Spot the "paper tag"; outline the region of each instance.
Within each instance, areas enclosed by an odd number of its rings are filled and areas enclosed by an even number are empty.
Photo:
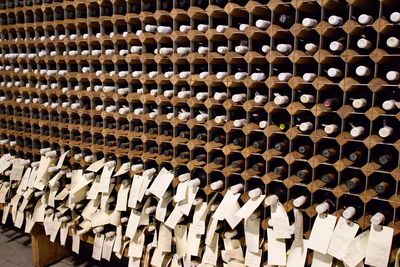
[[[10,205],[6,205],[5,207],[4,205],[2,219],[2,224],[6,224],[7,219],[10,211]]]
[[[288,267],[292,267],[305,266],[305,264],[307,256],[307,245],[308,240],[303,240],[303,245],[299,246],[293,246],[292,244],[292,248],[288,251],[287,264],[286,266]]]
[[[311,267],[331,267],[332,265],[333,257],[327,254],[323,254],[316,251],[314,251],[313,254],[313,258],[312,262]]]
[[[14,159],[13,162],[12,168],[10,176],[10,181],[14,181],[13,180],[17,181],[21,180],[23,174],[24,168],[25,167],[21,164],[21,160],[19,159]]]
[[[21,228],[24,221],[24,212],[21,211],[17,211],[17,214],[16,219],[14,225],[15,227],[20,228]]]
[[[378,230],[372,225],[370,228],[370,231],[366,253],[365,264],[377,267],[384,267],[388,266],[389,259],[391,250],[391,246],[393,237],[393,232],[394,232],[393,228],[384,226]]]
[[[50,240],[51,242],[55,242],[57,235],[62,223],[60,221],[56,220],[54,220],[53,223],[53,228],[50,235]]]
[[[153,253],[153,255],[151,261],[151,266],[161,267],[165,256],[166,255],[162,253],[162,251],[156,248]]]
[[[138,201],[139,195],[139,193],[141,189],[143,181],[143,176],[140,176],[135,174],[133,177],[132,181],[132,185],[130,189],[129,197],[128,202],[128,207],[132,208],[136,208],[136,205]]]
[[[336,221],[336,217],[327,213],[326,217],[324,214],[318,214],[314,223],[310,236],[308,244],[308,248],[321,253],[326,254],[333,232],[335,225]]]
[[[163,252],[171,252],[172,236],[172,230],[166,226],[162,223],[161,222],[159,229],[158,242],[158,246],[157,248],[161,250]]]
[[[116,177],[122,175],[126,173],[130,170],[131,167],[130,162],[125,162],[127,163],[123,163],[118,170],[114,175],[113,177]]]
[[[344,217],[340,217],[333,232],[332,238],[328,248],[327,253],[341,261],[347,249],[347,247],[356,235],[360,226],[352,222],[348,222]]]
[[[7,155],[9,155],[11,154],[8,154],[4,155],[0,158],[0,173],[2,173],[11,166],[12,162],[11,160],[7,160]]]
[[[115,209],[115,210],[120,211],[126,211],[127,209],[127,205],[128,195],[130,188],[130,184],[128,183],[124,185],[124,183],[122,183],[119,189],[117,197],[117,203]]]
[[[272,205],[271,208],[271,221],[275,236],[279,239],[286,239],[291,238],[291,234],[288,215],[287,214],[285,209],[279,201],[276,205]]]
[[[175,229],[174,228],[179,221],[183,216],[183,215],[177,206],[175,206],[175,207],[169,216],[165,223],[165,225],[171,228],[171,229]]]
[[[104,166],[103,171],[100,178],[100,192],[102,192],[107,193],[109,188],[111,176],[113,171],[115,167],[116,166],[110,166],[112,167],[106,166]]]
[[[97,198],[99,193],[100,193],[100,177],[96,177],[94,180],[90,189],[87,193],[87,194],[86,198],[92,200]]]
[[[133,257],[129,257],[128,267],[141,267],[141,258]]]
[[[219,235],[216,233],[215,233],[212,239],[210,246],[206,246],[205,251],[202,258],[202,264],[212,264],[210,265],[215,266],[217,265],[218,257],[218,253],[219,249],[218,245],[219,239]]]
[[[104,240],[105,238],[103,234],[96,234],[94,240],[93,247],[92,258],[93,258],[99,261],[101,260],[103,244],[104,244]]]
[[[259,235],[260,219],[251,217],[247,219],[246,220],[244,226],[245,236],[245,240],[247,248],[247,251],[257,254],[259,251]]]
[[[126,231],[125,236],[126,236],[132,239],[134,236],[138,226],[139,226],[140,216],[141,216],[141,212],[137,211],[132,209],[130,214]]]
[[[242,218],[246,218],[250,217],[259,206],[261,204],[265,197],[265,195],[261,195],[259,196],[254,198],[250,198],[240,209],[235,215],[237,217]],[[251,252],[258,253],[258,249],[257,251],[253,251]]]
[[[111,236],[113,237],[105,237],[104,244],[103,242],[102,254],[102,258],[108,261],[110,261],[112,254],[112,250],[115,240],[115,236]]]
[[[206,233],[206,237],[205,241],[206,245],[211,246],[212,244],[212,239],[216,230],[218,223],[218,219],[214,219],[212,216],[209,221],[209,222]]]
[[[295,226],[294,235],[294,240],[292,244],[292,248],[296,247],[297,246],[303,247],[304,246],[303,237],[303,233],[304,229],[303,224],[303,215],[301,210],[295,208],[293,209],[295,218],[294,228]],[[304,250],[300,250],[301,253]]]
[[[113,184],[109,184],[108,186],[107,184],[108,190],[106,192],[102,192],[100,202],[100,208],[101,210],[105,210],[108,209],[107,200],[108,200],[110,196],[112,191],[113,191],[115,185]],[[103,189],[102,191],[104,191]]]
[[[155,216],[156,220],[161,221],[159,222],[164,222],[166,217],[167,209],[169,203],[173,198],[171,195],[170,197],[164,198],[158,201],[156,209]]]
[[[174,175],[170,172],[164,168],[162,168],[150,187],[149,190],[152,194],[161,199],[168,188],[174,177]]]
[[[102,159],[97,161],[91,164],[86,170],[88,172],[98,172],[105,164],[105,158]]]
[[[137,231],[135,234],[134,238],[130,240],[128,254],[129,257],[132,257],[141,258],[142,256],[144,246],[145,238],[143,231]]]
[[[245,265],[248,266],[260,266],[262,257],[262,251],[260,248],[256,253],[252,252],[250,252],[247,248],[245,256]]]
[[[368,229],[353,239],[348,246],[347,249],[343,258],[344,263],[351,267],[355,267],[356,266],[365,258],[366,254],[369,236],[370,233]]]
[[[72,251],[78,254],[79,254],[80,246],[80,237],[77,233],[76,229],[72,229]]]
[[[186,255],[187,239],[187,226],[185,225],[176,225],[175,229],[174,227],[174,231],[176,246],[176,252],[179,256],[183,257]]]
[[[25,172],[22,178],[17,190],[17,194],[21,194],[21,196],[26,189],[27,189],[28,185],[29,176],[30,176],[32,168],[28,167]]]
[[[66,223],[62,223],[60,229],[60,244],[63,246],[65,246],[68,235],[69,225]]]
[[[187,254],[193,256],[199,256],[199,250],[201,239],[201,235],[197,235],[194,230],[193,224],[189,224],[189,228],[187,240]]]
[[[178,203],[178,205],[177,205],[182,213],[187,216],[189,216],[189,214],[196,196],[199,189],[198,187],[187,187],[187,198]]]
[[[65,159],[69,153],[71,151],[67,150],[69,151],[64,152],[59,158],[57,165],[56,165],[59,170],[63,165]]]
[[[38,169],[34,183],[34,187],[39,190],[43,190],[44,188],[48,183],[50,176],[48,171],[48,167],[49,167],[52,159],[44,156],[42,156],[40,161]]]
[[[193,226],[194,224],[196,234],[200,234],[201,235],[205,234],[206,226],[206,217],[208,209],[206,208],[208,207],[207,203],[204,202],[196,206],[195,209],[193,216]]]
[[[273,229],[269,228],[267,229],[268,247],[268,264],[271,265],[286,265],[286,247],[285,240],[282,239],[280,240],[277,239]]]
[[[187,192],[189,180],[182,182],[178,184],[175,195],[174,196],[174,200],[175,202],[179,202],[186,199],[187,195]]]
[[[225,214],[229,212],[230,207],[234,205],[234,203],[236,203],[240,196],[240,194],[234,194],[230,191],[232,190],[227,190],[227,191],[224,197],[217,208],[212,216],[214,218],[220,220],[224,220],[225,218]]]

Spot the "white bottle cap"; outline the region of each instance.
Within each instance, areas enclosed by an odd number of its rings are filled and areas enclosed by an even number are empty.
[[[218,116],[216,116],[215,119],[214,119],[217,124],[224,124],[222,123],[226,122],[226,116],[222,115]]]
[[[328,18],[328,23],[332,25],[333,26],[338,26],[342,24],[343,22],[343,18],[342,18],[338,16],[333,15]]]
[[[358,66],[356,69],[356,74],[361,77],[365,77],[370,75],[371,74],[371,70],[368,67],[364,66]]]
[[[302,25],[305,27],[315,27],[318,23],[318,21],[314,19],[308,18],[304,18],[302,21]]]
[[[131,166],[131,171],[135,172],[140,171],[143,169],[143,164],[135,164]]]
[[[380,137],[385,138],[389,137],[393,132],[393,128],[388,126],[383,126],[385,127],[380,128],[378,133]]]
[[[227,99],[227,93],[223,92],[216,92],[214,95],[214,99],[218,101],[223,101]]]
[[[266,128],[268,124],[268,122],[266,121],[260,121],[259,123],[259,127],[262,129]]]
[[[385,218],[385,217],[382,213],[378,212],[376,213],[372,216],[370,222],[371,220],[371,224],[375,225],[379,225],[382,224]]]
[[[400,40],[398,38],[394,37],[389,37],[391,38],[388,38],[386,43],[388,47],[392,48],[396,48],[400,46]]]
[[[247,24],[240,24],[239,26],[239,30],[243,32],[244,31],[250,26]]]
[[[179,175],[178,178],[180,182],[184,182],[190,179],[191,175],[190,173],[186,173]]]
[[[195,179],[189,181],[188,184],[189,187],[196,187],[200,186],[201,182],[199,178],[195,178]]]
[[[393,12],[390,16],[390,20],[394,23],[399,23],[400,21],[400,12]]]
[[[327,212],[329,209],[329,204],[326,202],[325,202],[318,204],[316,207],[316,211],[319,215],[320,214]]]
[[[261,82],[266,79],[266,75],[264,73],[260,72],[254,72],[256,73],[252,73],[250,77],[251,77],[251,80],[257,82]]]
[[[244,101],[246,98],[246,94],[236,94],[232,96],[232,101],[236,103],[238,103]]]
[[[233,122],[233,126],[237,128],[243,127],[245,125],[246,121],[246,119],[237,119],[239,120],[234,120]]]
[[[216,28],[216,30],[217,32],[222,33],[229,28],[227,25],[218,25]]]
[[[260,188],[256,188],[254,189],[253,189],[249,191],[248,192],[248,196],[251,198],[255,198],[261,195],[262,194],[262,190]]]
[[[334,124],[327,124],[329,125],[325,125],[324,128],[324,132],[328,134],[332,134],[338,131],[338,126]]]
[[[361,25],[365,25],[370,24],[373,22],[373,17],[369,15],[365,14],[363,14],[358,17],[358,21]]]
[[[290,80],[292,78],[292,74],[288,72],[282,72],[284,73],[279,73],[278,76],[278,80],[282,82],[286,82]]]
[[[261,29],[267,29],[271,24],[271,22],[266,20],[258,19],[255,24],[255,26]]]
[[[179,27],[179,31],[182,32],[186,33],[187,32],[192,28],[188,25],[182,25]]]
[[[243,190],[244,187],[242,183],[239,183],[230,187],[230,191],[234,194],[235,194]]]
[[[306,197],[302,195],[303,196],[300,196],[293,200],[293,203],[294,207],[298,208],[300,207],[305,203],[307,199]]]
[[[304,122],[300,124],[299,127],[300,131],[303,131],[304,132],[312,129],[313,127],[313,123],[309,122]]]
[[[210,188],[215,191],[216,190],[217,190],[223,187],[224,183],[222,180],[219,180],[210,184]]]
[[[274,194],[275,195],[271,195],[266,198],[265,197],[264,203],[266,207],[277,204],[279,200],[278,196]]]
[[[358,137],[363,134],[365,130],[364,127],[360,126],[356,126],[358,127],[353,127],[350,132],[350,135],[353,137]]]
[[[350,206],[351,207],[347,207],[343,212],[342,215],[345,219],[349,220],[355,215],[356,211],[354,207]]]
[[[208,114],[201,113],[203,114],[198,114],[196,117],[196,121],[201,122],[205,122],[208,118]]]
[[[371,48],[372,44],[370,41],[364,38],[362,38],[357,41],[357,46],[361,49],[367,49]]]
[[[318,50],[318,46],[312,43],[307,43],[305,46],[305,50],[311,53],[312,53]]]
[[[316,79],[317,75],[314,73],[304,73],[303,76],[303,80],[307,82],[311,82]]]
[[[196,99],[199,100],[203,100],[207,98],[208,97],[208,93],[206,92],[200,92],[196,94]]]
[[[182,121],[187,121],[190,117],[190,112],[183,112],[178,115],[178,119]]]
[[[261,95],[256,95],[254,98],[255,103],[259,104],[263,104],[263,103],[267,102],[268,98],[267,96]]]
[[[174,92],[173,90],[165,90],[163,94],[165,97],[170,98],[173,96]]]
[[[246,76],[247,78],[247,72],[237,72],[236,74],[235,72],[234,78],[237,80],[241,80],[245,78]]]
[[[383,102],[382,107],[383,109],[389,111],[387,110],[391,110],[394,109],[397,105],[396,106],[396,101],[392,99],[391,100],[387,100]]]
[[[387,72],[386,76],[387,80],[391,81],[395,81],[399,80],[400,76],[400,73],[396,71],[391,71]]]
[[[221,79],[225,78],[228,74],[227,72],[217,72],[216,77],[217,79]]]
[[[343,44],[337,41],[332,41],[334,42],[331,42],[329,46],[330,50],[335,51],[339,51],[343,50],[344,46]]]
[[[288,96],[284,95],[281,95],[277,93],[273,94],[275,95],[274,102],[277,105],[283,105],[288,103],[289,101],[289,100]]]
[[[328,76],[333,78],[334,77],[338,77],[342,76],[342,74],[341,70],[340,70],[336,68],[329,68],[328,71]]]
[[[352,106],[357,109],[365,107],[367,104],[367,100],[364,98],[357,98],[359,99],[354,99],[352,102]]]
[[[218,46],[217,48],[217,52],[224,55],[225,54],[228,52],[228,47],[224,46]]]
[[[205,79],[208,75],[209,77],[209,72],[208,71],[204,71],[199,73],[199,78],[201,79]]]
[[[302,103],[313,103],[315,101],[315,97],[313,95],[307,94],[303,94],[302,96],[301,94],[300,101]]]
[[[278,44],[277,47],[277,51],[281,52],[282,53],[288,53],[292,51],[292,45],[288,44]]]
[[[268,45],[263,45],[261,49],[263,53],[268,53],[270,50],[270,46]]]
[[[178,91],[177,97],[181,99],[187,98],[190,97],[191,92],[189,91],[180,91],[179,93]]]

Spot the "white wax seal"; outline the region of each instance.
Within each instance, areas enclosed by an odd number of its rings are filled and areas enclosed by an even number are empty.
[[[219,25],[216,27],[216,31],[220,33],[222,33],[230,27],[226,25]]]
[[[331,42],[329,46],[330,50],[335,51],[339,51],[343,50],[344,46],[343,44],[337,41],[332,41],[334,42]]]
[[[365,107],[367,104],[367,100],[364,98],[357,98],[359,99],[354,99],[352,102],[352,106],[357,109]]]
[[[394,108],[398,105],[396,101],[392,99],[391,100],[387,100],[383,102],[382,107],[383,109],[388,111],[389,110],[395,109]]]
[[[268,45],[263,45],[261,49],[263,53],[268,53],[270,50],[270,46]]]
[[[259,19],[258,19],[255,24],[255,26],[261,29],[266,29],[271,25],[270,21]]]
[[[199,100],[203,100],[207,98],[208,98],[208,93],[206,92],[200,92],[196,94],[196,99]]]
[[[342,74],[341,70],[340,70],[336,68],[329,68],[327,74],[328,72],[328,76],[333,78],[334,77],[338,77],[342,76]]]
[[[305,203],[307,199],[306,197],[302,195],[303,196],[300,196],[293,200],[293,203],[294,207],[298,208],[300,207]]]
[[[302,25],[305,27],[315,27],[318,23],[318,21],[314,19],[308,18],[304,18],[302,21]]]
[[[390,16],[390,20],[394,23],[399,23],[400,21],[400,12],[393,12]]]
[[[310,122],[304,122],[300,124],[299,127],[300,131],[304,132],[312,129],[313,128],[313,124]]]
[[[395,81],[399,80],[400,76],[400,73],[396,71],[391,71],[387,72],[386,76],[387,80],[391,81]]]
[[[357,46],[361,49],[367,49],[371,48],[372,44],[370,41],[364,38],[362,38],[357,41]]]
[[[328,124],[324,126],[324,132],[328,134],[332,134],[338,131],[338,126],[334,124]]]
[[[260,121],[259,123],[259,127],[262,129],[266,128],[268,126],[268,122],[266,121]]]
[[[316,210],[318,214],[321,214],[327,212],[329,209],[329,204],[326,202],[324,202],[316,206]]]
[[[356,126],[358,127],[353,127],[350,132],[350,135],[353,137],[358,137],[363,134],[365,130],[364,127],[360,126]]]
[[[217,124],[223,124],[226,120],[226,116],[222,115],[218,116],[216,116],[215,119],[214,119]]]
[[[328,23],[332,25],[333,26],[338,26],[342,24],[343,22],[343,18],[340,17],[335,15],[333,15],[328,18]]]
[[[216,190],[217,190],[223,187],[224,184],[223,181],[219,180],[210,184],[210,188],[215,191]]]
[[[351,207],[348,207],[344,210],[342,215],[345,219],[349,220],[355,215],[356,211],[354,207],[350,206]]]
[[[400,46],[400,40],[398,38],[394,37],[389,37],[391,38],[388,38],[386,43],[388,47],[392,48],[396,48]]]
[[[380,137],[385,138],[389,137],[393,132],[393,128],[388,126],[383,126],[385,127],[380,128],[378,133]]]
[[[371,220],[371,224],[375,225],[379,225],[382,224],[385,218],[385,217],[382,213],[378,212],[376,213],[372,216],[370,222]]]
[[[312,43],[307,43],[305,46],[305,50],[311,53],[316,52],[318,50],[318,46]]]
[[[303,76],[303,80],[307,82],[311,82],[316,79],[317,75],[314,73],[304,73]]]
[[[278,44],[277,46],[277,50],[282,53],[290,53],[292,50],[292,45],[288,44]]]
[[[246,98],[246,94],[236,94],[232,96],[232,101],[236,103],[238,103],[244,101]]]
[[[364,25],[371,24],[373,21],[373,17],[369,15],[365,14],[361,14],[358,18],[358,22],[362,25]]]
[[[278,196],[274,194],[275,195],[271,195],[265,198],[264,203],[266,207],[277,204],[279,200]]]
[[[364,66],[358,66],[356,69],[356,74],[361,77],[369,76],[371,74],[371,70],[368,67]]]
[[[256,188],[254,189],[253,189],[249,191],[248,192],[248,196],[251,198],[255,198],[261,195],[262,193],[262,192],[260,188]]]
[[[288,96],[284,95],[281,95],[277,93],[273,94],[275,95],[274,102],[277,105],[283,105],[288,103],[289,101],[289,100]]]
[[[286,82],[290,80],[292,78],[292,74],[288,72],[281,72],[283,73],[279,73],[278,76],[278,80],[282,82]]]
[[[301,94],[300,101],[300,102],[305,104],[308,103],[313,103],[315,101],[315,97],[313,95],[307,94],[303,94],[302,96]]]
[[[263,104],[263,103],[267,102],[268,98],[267,96],[261,95],[256,95],[254,98],[255,103],[259,104]]]
[[[237,128],[243,127],[245,125],[246,121],[246,119],[238,119],[233,121],[233,126]]]
[[[223,92],[216,92],[214,95],[215,100],[219,101],[223,101],[227,99],[227,93]]]

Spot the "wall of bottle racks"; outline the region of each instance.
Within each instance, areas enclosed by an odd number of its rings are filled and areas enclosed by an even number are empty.
[[[0,2],[0,133],[1,153],[36,162],[44,155],[39,152],[57,151],[58,156],[70,149],[65,166],[72,171],[85,168],[97,160],[116,161],[116,170],[125,163],[159,171],[165,167],[175,175],[169,190],[175,192],[180,176],[188,173],[200,189],[196,196],[207,202],[217,193],[216,202],[221,201],[229,188],[242,183],[244,189],[238,202],[245,203],[258,188],[266,196],[277,195],[293,223],[293,201],[304,195],[304,233],[307,238],[317,214],[316,205],[328,203],[328,212],[339,217],[349,206],[354,208],[351,220],[359,224],[362,231],[370,228],[371,218],[379,212],[385,216],[382,224],[394,229],[391,263],[400,245],[399,170],[400,44],[400,2],[393,0],[262,0],[256,1],[214,0],[140,1],[132,0],[96,1],[18,0]],[[270,208],[264,204],[256,208],[261,220],[261,238],[266,240]],[[125,175],[130,177],[139,170],[133,168]],[[219,231],[228,231],[230,227],[226,225]],[[239,230],[238,240],[244,232]]]

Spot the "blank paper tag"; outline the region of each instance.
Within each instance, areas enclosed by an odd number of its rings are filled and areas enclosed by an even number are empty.
[[[130,238],[132,239],[134,236],[138,226],[139,226],[139,224],[141,213],[138,211],[132,209],[130,215],[125,235]]]
[[[367,230],[359,235],[351,241],[347,249],[343,258],[344,263],[348,265],[350,267],[354,267],[356,266],[365,258],[368,242],[370,232]]]
[[[391,247],[393,236],[394,230],[389,227],[383,226],[381,230],[376,230],[374,226],[371,226],[366,253],[365,264],[377,267],[384,267],[388,266],[389,256],[390,258]]]
[[[268,264],[271,265],[286,265],[286,247],[285,240],[277,240],[273,229],[269,228],[267,229],[268,243]]]
[[[215,266],[217,265],[218,257],[218,248],[219,234],[215,233],[213,239],[212,237],[211,246],[206,246],[205,251],[202,258],[202,264],[212,264],[210,265]]]
[[[115,166],[110,167],[108,166],[104,166],[103,171],[100,178],[100,192],[102,192],[107,193],[109,188],[111,176],[113,171],[115,167]]]
[[[144,246],[145,238],[143,231],[137,231],[133,239],[131,239],[129,245],[128,256],[131,257],[141,258],[142,256]]]
[[[313,258],[311,267],[331,267],[332,265],[333,258],[331,255],[325,254],[320,253],[316,251],[314,251],[313,254]]]
[[[125,162],[127,163],[123,163],[116,173],[115,173],[113,177],[116,177],[124,174],[128,172],[130,168],[131,167],[130,162]]]
[[[348,221],[342,217],[340,217],[333,232],[332,238],[329,245],[327,253],[341,261],[347,249],[347,247],[356,235],[359,228],[357,224]]]
[[[175,229],[174,228],[179,221],[183,216],[183,215],[177,206],[175,206],[175,207],[171,213],[170,214],[168,218],[165,223],[165,225],[171,228],[171,229]]]
[[[175,202],[179,202],[187,198],[187,192],[189,180],[186,181],[182,182],[178,184],[175,195],[174,196],[174,200]]]
[[[199,256],[199,248],[201,240],[201,235],[197,235],[194,230],[193,224],[189,224],[189,228],[187,240],[187,254],[193,256]]]
[[[162,168],[150,187],[149,190],[152,194],[161,199],[168,188],[174,177],[174,175],[170,172],[164,168]]]
[[[189,215],[191,209],[196,196],[199,189],[198,187],[187,187],[187,198],[178,203],[178,205],[177,205],[182,213],[187,216]]]
[[[161,221],[159,222],[164,222],[166,217],[167,209],[169,202],[174,198],[171,196],[163,198],[162,199],[158,201],[156,209],[155,216],[156,220]]]
[[[112,249],[115,241],[115,236],[111,236],[113,237],[105,237],[104,244],[103,242],[102,254],[102,258],[108,261],[110,261],[112,253]]]
[[[287,264],[286,266],[288,267],[292,267],[305,266],[305,264],[307,256],[307,244],[308,240],[303,240],[303,245],[299,246],[292,246],[292,248],[288,251]]]
[[[59,159],[57,165],[56,165],[59,170],[63,165],[63,163],[69,152],[69,150],[65,152],[59,157]]]
[[[262,251],[260,248],[256,253],[252,252],[250,252],[247,248],[245,256],[245,265],[248,266],[260,266],[261,261],[262,257]]]
[[[151,258],[151,263],[150,263],[152,266],[161,267],[165,256],[166,255],[162,253],[162,251],[156,248],[153,253],[152,260]]]
[[[5,207],[4,205],[2,219],[2,224],[5,224],[7,220],[10,210],[10,205],[6,205]]]
[[[115,209],[115,210],[120,211],[125,211],[127,210],[127,206],[128,194],[130,189],[130,185],[129,183],[127,184],[122,183],[120,188],[119,189],[117,197],[117,203]]]
[[[72,251],[78,254],[79,254],[80,246],[80,237],[77,233],[76,229],[73,229],[72,232]]]
[[[265,197],[265,195],[261,195],[259,196],[254,198],[250,198],[240,209],[235,215],[240,218],[248,218],[258,207],[261,204]]]
[[[86,170],[88,172],[98,172],[102,167],[103,169],[103,167],[105,163],[105,158],[102,159],[97,161],[91,164]]]
[[[183,257],[186,255],[187,239],[187,226],[185,225],[176,225],[176,226],[174,229],[174,234],[176,241],[176,252],[179,256]]]
[[[326,217],[324,214],[318,214],[314,223],[310,236],[308,244],[308,248],[321,253],[326,254],[333,232],[335,225],[336,221],[336,217],[327,213]]]
[[[163,252],[171,252],[172,236],[172,230],[166,226],[162,223],[161,222],[159,229],[158,243],[158,247],[157,248],[161,250]]]
[[[291,233],[289,223],[289,219],[285,209],[279,201],[276,205],[272,205],[271,208],[271,221],[275,236],[279,239],[286,239],[291,238]]]
[[[240,194],[234,194],[230,191],[232,190],[227,190],[227,191],[223,199],[220,203],[218,207],[215,211],[212,217],[219,220],[224,220],[225,218],[226,213],[228,213],[231,206],[235,204],[233,203],[236,203],[240,196]]]
[[[68,235],[69,224],[65,223],[62,223],[60,229],[60,244],[63,246],[65,246]]]
[[[103,234],[96,234],[94,240],[93,248],[92,257],[93,258],[99,261],[101,260],[102,250],[105,238]]]

